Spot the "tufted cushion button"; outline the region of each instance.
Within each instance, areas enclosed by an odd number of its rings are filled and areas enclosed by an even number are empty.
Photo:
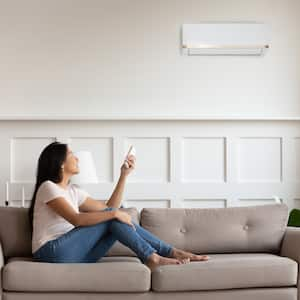
[[[248,225],[244,225],[243,229],[244,227],[244,230],[248,230],[249,228],[249,226]]]
[[[182,228],[181,227],[180,232],[185,233],[186,231],[186,229]]]

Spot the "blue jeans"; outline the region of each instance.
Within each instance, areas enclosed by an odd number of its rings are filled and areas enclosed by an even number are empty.
[[[134,251],[144,264],[150,255],[155,252],[162,256],[169,257],[171,253],[172,246],[157,237],[133,221],[136,231],[131,225],[114,219],[92,225],[76,227],[53,240],[48,241],[33,253],[33,258],[38,261],[44,262],[63,263],[91,263],[96,262],[105,255],[117,240]],[[117,209],[109,207],[102,210],[105,211]]]

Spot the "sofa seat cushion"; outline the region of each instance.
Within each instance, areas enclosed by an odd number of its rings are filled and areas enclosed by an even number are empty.
[[[134,262],[141,263],[141,261],[138,257],[124,256],[105,256],[98,260],[98,264],[100,261],[101,263],[108,262]],[[26,256],[24,257],[14,257],[8,258],[7,263],[15,261],[27,261],[36,262],[36,260],[31,257]]]
[[[273,254],[263,253],[243,253],[241,254],[209,254],[211,260],[205,261],[193,261],[187,264],[175,265],[166,265],[157,267],[152,273],[152,289],[157,292],[176,291],[190,291],[228,289],[242,288],[269,287],[296,286],[297,282],[297,263],[293,260],[286,257],[281,257]]]
[[[40,262],[28,257],[14,257],[9,259],[3,269],[3,289],[7,291],[29,291],[40,292],[42,291],[53,292],[61,291],[70,292],[144,292],[149,291],[151,284],[151,274],[150,269],[146,266],[136,257],[119,257],[104,257],[96,263],[52,263]]]

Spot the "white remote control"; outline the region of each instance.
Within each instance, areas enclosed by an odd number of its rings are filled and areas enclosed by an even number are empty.
[[[126,159],[131,155],[135,155],[134,156],[136,155],[136,151],[134,147],[132,146],[134,145],[131,145],[126,156]],[[124,161],[126,162],[124,163],[126,168],[129,168],[129,166],[127,162],[128,161]]]

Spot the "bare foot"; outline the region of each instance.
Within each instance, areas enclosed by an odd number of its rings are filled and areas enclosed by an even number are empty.
[[[188,258],[182,258],[178,259],[174,258],[169,258],[161,256],[155,253],[153,253],[148,259],[145,265],[147,265],[150,269],[152,271],[157,267],[160,265],[177,264],[184,264],[190,261],[189,260]]]
[[[206,261],[210,259],[210,257],[206,255],[197,255],[190,252],[185,251],[180,249],[174,248],[173,248],[171,252],[171,257],[177,259],[182,259],[187,258],[191,260],[189,261]]]

